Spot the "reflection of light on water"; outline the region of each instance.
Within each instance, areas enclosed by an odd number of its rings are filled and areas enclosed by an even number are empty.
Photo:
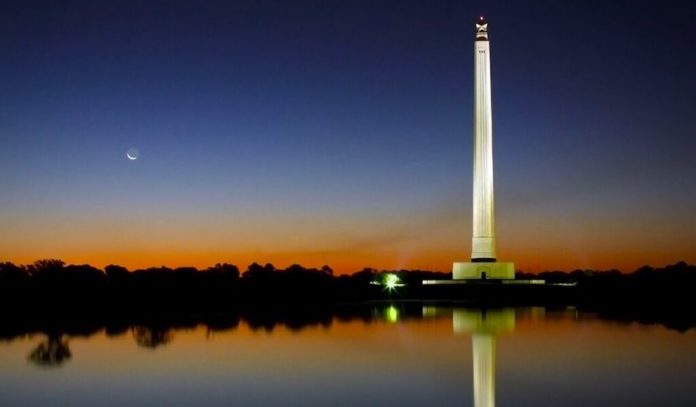
[[[477,310],[475,309],[456,309],[452,310],[453,330],[455,334],[470,333],[476,333],[480,334],[487,333],[493,335],[513,331],[515,326],[515,309],[509,309]]]
[[[436,318],[438,315],[438,308],[433,306],[423,306],[422,310],[422,314],[423,318],[427,319],[430,318]]]
[[[453,315],[453,328],[455,332],[464,330],[472,333],[473,374],[474,382],[474,407],[493,407],[495,403],[495,380],[496,350],[496,337],[498,333],[510,332],[514,330],[515,322],[515,309],[501,309],[499,310],[481,310],[474,312],[463,310],[454,310]]]
[[[510,332],[514,330],[515,322],[515,309],[479,310],[453,309],[453,332],[458,333],[470,332],[472,336],[474,407],[493,407],[495,403],[495,385],[496,337],[498,333]]]
[[[474,333],[472,336],[473,370],[474,388],[474,407],[493,407],[495,404],[495,359],[496,341],[494,336],[489,334],[478,334]]]
[[[385,318],[388,322],[393,323],[394,323],[398,322],[399,318],[399,312],[397,308],[392,305],[385,309]]]
[[[454,334],[471,334],[472,342],[474,402],[474,407],[495,407],[495,377],[496,355],[496,338],[498,334],[513,331],[515,327],[515,309],[503,309],[485,310],[424,306],[422,312],[424,318],[436,318],[442,315],[450,314],[452,318],[453,330]],[[536,309],[532,314],[537,316],[542,310]]]

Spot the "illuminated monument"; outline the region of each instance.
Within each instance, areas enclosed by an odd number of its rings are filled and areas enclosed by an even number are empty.
[[[473,229],[471,262],[454,262],[453,267],[453,280],[478,279],[515,279],[514,262],[497,262],[495,243],[494,198],[492,132],[491,83],[490,64],[490,43],[488,37],[488,22],[482,17],[476,22],[475,55],[475,88],[473,170]]]

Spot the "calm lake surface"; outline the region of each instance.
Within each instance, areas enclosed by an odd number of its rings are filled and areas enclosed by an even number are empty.
[[[50,334],[35,332],[17,335],[0,340],[0,406],[194,405],[274,405],[485,406],[696,406],[696,329],[674,330],[662,325],[612,321],[571,309],[526,308],[486,310],[418,305],[380,304],[359,317],[343,316],[306,324],[278,323],[258,324],[241,319],[214,328],[207,324],[194,324],[184,328],[167,326],[127,326],[119,330],[100,329],[77,336],[53,329]]]

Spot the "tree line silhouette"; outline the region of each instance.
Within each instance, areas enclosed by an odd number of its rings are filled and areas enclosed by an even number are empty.
[[[81,307],[87,304],[111,303],[126,308],[146,304],[150,307],[164,307],[171,309],[210,306],[237,305],[241,303],[266,304],[270,302],[298,304],[322,302],[356,301],[391,297],[381,287],[370,283],[380,279],[387,272],[366,268],[351,275],[336,276],[329,266],[318,268],[306,268],[296,263],[282,270],[270,264],[251,263],[242,273],[235,264],[219,263],[205,269],[190,267],[169,268],[165,266],[133,270],[117,265],[109,265],[102,269],[89,265],[67,265],[60,259],[43,259],[28,265],[17,265],[10,262],[0,263],[0,302],[19,300],[25,307],[49,305],[53,307]],[[424,278],[435,279],[450,278],[447,273],[423,271],[398,271],[404,280],[411,285],[419,285]]]
[[[361,321],[366,324],[384,321],[387,309],[397,307],[401,320],[422,318],[422,305],[414,303],[405,303],[396,305],[380,303],[362,303],[342,306],[295,308],[260,308],[256,307],[227,309],[223,312],[201,313],[179,313],[163,312],[147,314],[134,313],[126,315],[112,313],[90,318],[75,318],[70,315],[62,314],[31,318],[0,318],[0,341],[20,338],[37,335],[43,336],[27,356],[28,362],[41,367],[58,367],[71,359],[73,355],[68,342],[73,338],[87,338],[102,332],[108,337],[117,337],[129,334],[139,347],[153,350],[167,345],[173,341],[177,331],[195,329],[202,326],[206,331],[206,335],[213,335],[217,333],[235,331],[242,321],[253,331],[273,332],[276,327],[281,326],[292,331],[298,332],[309,326],[320,326],[327,328],[336,322]]]
[[[508,305],[581,304],[622,304],[654,306],[693,304],[696,279],[696,267],[682,262],[660,268],[644,266],[631,273],[617,271],[575,270],[571,272],[552,271],[536,274],[517,272],[518,279],[544,279],[548,285],[510,286],[490,281],[485,284],[446,287],[422,286],[422,280],[451,279],[451,273],[416,270],[380,270],[366,268],[349,275],[335,275],[331,267],[308,268],[295,264],[283,269],[267,264],[252,263],[242,272],[233,264],[219,263],[205,269],[190,267],[160,267],[132,270],[116,265],[108,265],[103,270],[90,265],[67,265],[58,259],[43,259],[28,265],[17,265],[10,262],[0,263],[0,303],[11,305],[16,312],[28,309],[49,313],[58,309],[85,312],[105,307],[122,310],[135,309],[141,312],[162,309],[174,311],[249,306],[260,308],[278,305],[291,306],[390,299],[433,299],[499,303]],[[390,290],[381,284],[387,274],[399,276],[400,286]]]
[[[260,308],[234,309],[213,313],[163,313],[149,316],[133,315],[97,319],[77,320],[65,315],[54,320],[26,320],[17,325],[0,323],[0,342],[38,334],[43,337],[27,355],[28,362],[41,367],[58,367],[70,360],[74,354],[70,348],[70,340],[74,338],[86,338],[102,333],[109,337],[129,335],[138,347],[153,350],[169,345],[175,339],[177,332],[203,328],[207,336],[222,332],[235,332],[243,322],[253,331],[271,333],[279,326],[297,332],[311,326],[331,327],[334,323],[343,323],[357,320],[368,325],[374,323],[391,323],[410,320],[422,320],[424,303],[412,301],[395,302],[374,302],[328,307],[258,309]],[[636,323],[650,325],[660,324],[668,329],[684,332],[696,327],[695,318],[680,318],[670,313],[647,314],[633,311],[610,309],[610,312],[591,312],[588,317],[628,324]],[[570,311],[565,307],[557,308],[547,307],[548,311],[555,312],[562,317],[578,318],[575,310]]]
[[[243,319],[252,330],[272,331],[278,324],[294,331],[313,325],[330,326],[334,321],[359,319],[367,323],[384,319],[382,310],[387,306],[398,306],[400,318],[421,318],[423,304],[431,302],[483,307],[516,306],[574,307],[583,312],[589,311],[601,318],[628,323],[659,324],[682,332],[696,326],[695,305],[696,267],[682,262],[660,268],[644,266],[631,273],[617,271],[575,270],[571,272],[551,271],[536,274],[517,272],[517,279],[544,279],[548,285],[506,285],[491,281],[455,286],[423,286],[422,280],[452,279],[450,273],[415,270],[379,270],[366,268],[350,275],[335,275],[330,267],[310,268],[295,264],[281,270],[270,264],[253,263],[242,272],[234,264],[220,263],[205,269],[160,267],[132,270],[114,264],[101,269],[88,265],[66,265],[62,260],[44,259],[29,265],[18,265],[8,262],[0,263],[0,339],[9,340],[29,334],[42,334],[46,337],[27,356],[28,361],[39,366],[59,366],[72,357],[68,341],[70,337],[89,336],[103,329],[110,337],[130,332],[138,346],[152,349],[166,345],[173,340],[173,331],[204,325],[210,332],[234,330]],[[383,283],[390,274],[398,276],[401,285],[390,290]]]

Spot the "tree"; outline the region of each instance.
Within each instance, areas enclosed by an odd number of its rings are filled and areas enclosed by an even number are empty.
[[[42,259],[34,262],[31,267],[33,271],[40,274],[49,273],[61,272],[65,264],[62,260],[56,259]]]
[[[271,277],[276,270],[272,264],[268,263],[264,266],[259,265],[259,264],[255,262],[248,266],[247,270],[243,273],[243,278],[252,280],[259,279],[266,279]]]
[[[236,265],[225,263],[218,263],[213,266],[207,269],[208,272],[217,273],[236,279],[239,278],[240,274],[238,267]]]
[[[49,335],[46,341],[42,342],[29,354],[28,359],[36,365],[48,367],[55,366],[59,366],[63,363],[71,358],[71,353],[67,341],[63,341],[60,335]]]
[[[330,266],[326,265],[324,265],[323,267],[322,265],[321,271],[326,274],[330,276],[333,276],[334,273],[332,268]]]
[[[139,326],[132,328],[132,332],[133,336],[139,346],[152,349],[168,344],[173,339],[173,335],[169,329],[157,327],[151,327]]]
[[[24,268],[20,266],[15,265],[14,263],[8,262],[0,263],[0,279],[11,280],[22,278],[26,276],[26,272]]]
[[[109,264],[111,265],[106,266],[104,269],[108,277],[109,276],[123,275],[128,273],[128,269],[124,267],[117,265]]]

